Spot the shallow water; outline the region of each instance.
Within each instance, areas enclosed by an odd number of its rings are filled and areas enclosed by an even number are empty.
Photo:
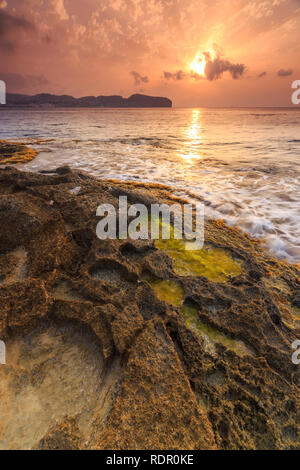
[[[25,165],[25,169],[36,171],[50,169],[66,163],[75,168],[83,169],[100,178],[114,178],[124,180],[136,180],[169,184],[176,188],[177,194],[187,196],[194,200],[203,197],[206,207],[206,215],[225,219],[227,223],[241,227],[255,237],[264,238],[268,247],[280,258],[285,258],[292,262],[300,262],[300,215],[299,211],[300,191],[299,177],[300,173],[300,113],[297,109],[98,109],[2,110],[0,114],[0,138],[26,140],[40,151],[40,155],[33,161]]]

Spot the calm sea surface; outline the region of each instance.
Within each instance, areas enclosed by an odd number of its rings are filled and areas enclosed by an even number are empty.
[[[173,185],[177,194],[183,194],[191,199],[203,198],[206,206],[206,215],[224,219],[231,225],[236,225],[257,237],[264,238],[269,249],[280,258],[284,257],[293,262],[300,262],[300,111],[295,109],[165,109],[100,109],[0,110],[0,138],[26,141],[40,151],[39,157],[22,168],[33,171],[51,169],[66,163],[75,168],[83,169],[100,178],[114,178],[122,180],[135,180]]]

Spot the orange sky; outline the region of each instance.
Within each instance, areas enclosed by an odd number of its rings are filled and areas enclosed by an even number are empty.
[[[119,94],[126,96],[139,91],[146,94],[168,96],[176,106],[291,106],[291,83],[300,77],[300,0],[86,0],[0,0],[0,79],[7,81],[8,92],[34,93],[47,92],[77,96],[108,94]],[[201,77],[189,66],[197,56],[211,63],[204,67]]]

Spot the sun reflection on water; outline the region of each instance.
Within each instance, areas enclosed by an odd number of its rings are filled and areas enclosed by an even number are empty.
[[[191,119],[188,127],[183,131],[184,138],[184,142],[182,150],[179,154],[180,159],[188,164],[194,164],[196,160],[202,159],[202,157],[199,151],[199,148],[203,140],[203,133],[202,112],[198,109],[194,109],[192,112]]]

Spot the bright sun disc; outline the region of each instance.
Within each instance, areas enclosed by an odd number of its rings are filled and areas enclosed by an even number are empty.
[[[199,75],[204,75],[205,73],[206,61],[206,57],[205,59],[204,55],[197,55],[193,61],[190,65],[190,68],[191,70]]]

